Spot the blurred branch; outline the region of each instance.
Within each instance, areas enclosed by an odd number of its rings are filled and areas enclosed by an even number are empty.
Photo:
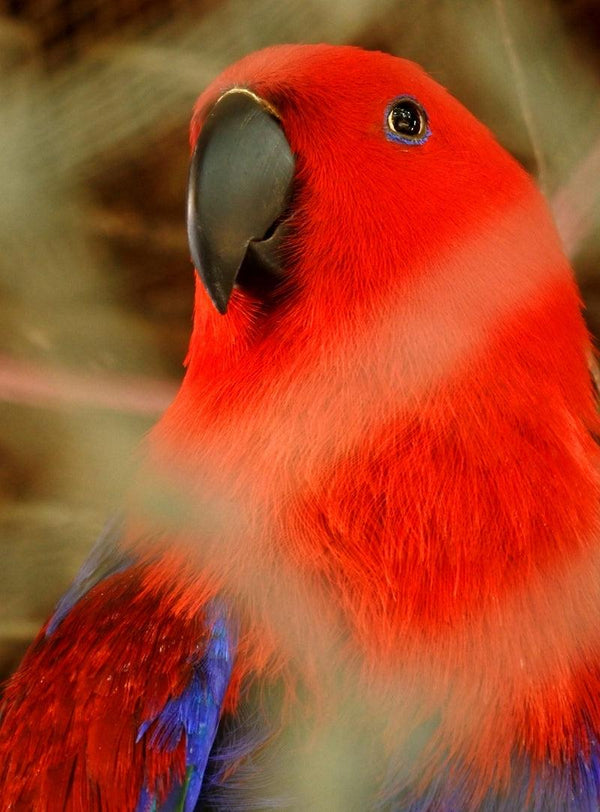
[[[600,205],[600,136],[594,147],[573,171],[570,176],[552,198],[551,204],[558,230],[561,235],[567,255],[574,256],[583,241],[597,224]]]
[[[538,182],[543,190],[546,185],[547,168],[543,149],[537,133],[523,69],[514,38],[511,33],[506,12],[505,0],[494,0],[494,5],[500,29],[501,35],[513,76],[520,108],[536,162]]]
[[[54,408],[66,405],[84,406],[140,414],[160,414],[173,399],[176,389],[171,383],[134,376],[120,376],[98,373],[86,375],[24,363],[0,356],[0,400],[33,406]]]

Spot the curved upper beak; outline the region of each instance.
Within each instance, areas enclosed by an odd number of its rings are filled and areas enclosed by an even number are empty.
[[[214,304],[221,313],[225,313],[237,275],[251,242],[261,241],[285,211],[290,201],[295,168],[295,160],[276,113],[270,105],[249,91],[242,89],[234,89],[224,94],[215,104],[205,122],[193,152],[189,177],[187,208],[187,231],[192,260]]]

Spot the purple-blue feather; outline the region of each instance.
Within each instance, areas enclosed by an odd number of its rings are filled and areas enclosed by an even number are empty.
[[[172,698],[158,714],[143,721],[138,730],[137,742],[146,737],[149,746],[168,751],[174,750],[185,735],[187,774],[184,784],[174,788],[165,803],[161,805],[160,812],[169,812],[176,809],[185,812],[193,812],[201,792],[206,767],[218,728],[223,700],[231,675],[237,635],[223,605],[218,601],[214,601],[206,607],[207,625],[209,629],[209,641],[201,657],[193,664],[192,675],[186,688],[178,697]],[[138,801],[137,812],[146,812],[157,808],[153,796],[144,788]]]

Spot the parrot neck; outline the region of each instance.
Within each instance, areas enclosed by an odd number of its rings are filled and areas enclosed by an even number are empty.
[[[334,319],[322,320],[318,347],[310,343],[312,330],[295,323],[293,334],[268,334],[255,343],[257,318],[251,307],[232,306],[230,325],[213,314],[198,319],[184,386],[153,437],[168,437],[166,452],[178,466],[184,456],[205,490],[210,482],[256,524],[256,505],[268,536],[280,536],[302,568],[340,572],[340,583],[333,588],[360,596],[361,612],[381,614],[377,627],[394,636],[401,624],[424,630],[471,618],[529,584],[534,574],[559,572],[563,561],[585,554],[596,527],[598,449],[593,436],[599,429],[588,369],[589,342],[572,280],[558,275],[509,318],[502,312],[456,357],[445,356],[442,375],[435,348],[416,365],[413,337],[399,332],[397,319],[369,334],[369,357],[357,363],[366,341],[342,335]],[[216,345],[221,347],[220,368],[213,365]]]
[[[355,346],[334,344],[325,336],[319,348],[282,339],[252,348],[249,336],[230,342],[217,370],[205,362],[197,335],[185,385],[153,436],[153,452],[163,470],[169,459],[184,489],[195,481],[194,507],[216,542],[204,548],[202,563],[216,568],[245,605],[252,604],[254,619],[247,670],[260,672],[293,638],[302,647],[300,660],[307,656],[306,628],[312,628],[311,651],[343,637],[372,671],[401,668],[406,684],[431,709],[442,709],[441,742],[446,726],[452,749],[490,769],[485,753],[495,753],[508,770],[515,747],[556,765],[600,734],[600,683],[588,657],[600,648],[595,609],[599,603],[600,559],[593,551],[598,525],[598,421],[588,371],[589,342],[572,282],[562,279],[547,286],[509,318],[504,313],[447,372],[416,386],[432,366],[423,362],[405,386],[407,364],[395,364],[371,336],[368,363],[356,364]],[[466,715],[479,726],[477,753],[473,752]],[[274,605],[294,631],[278,631]],[[400,336],[393,345],[399,359],[411,339]]]

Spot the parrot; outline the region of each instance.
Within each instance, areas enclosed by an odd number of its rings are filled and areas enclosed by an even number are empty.
[[[415,63],[382,52],[320,44],[272,46],[242,58],[214,80],[194,104],[186,227],[196,283],[193,322],[183,381],[174,400],[144,441],[131,490],[4,689],[0,713],[0,805],[3,810],[46,812],[181,812],[246,809],[394,810],[401,812],[600,811],[600,433],[592,347],[575,278],[542,193],[527,172],[465,107]]]

